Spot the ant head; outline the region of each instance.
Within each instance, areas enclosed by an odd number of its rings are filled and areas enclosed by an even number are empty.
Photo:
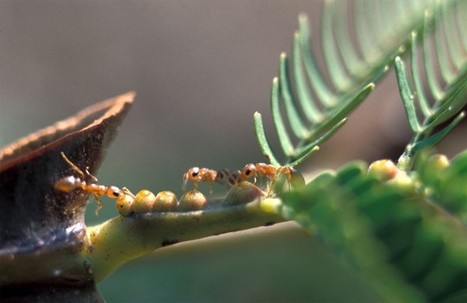
[[[193,180],[194,179],[199,175],[200,171],[199,167],[191,167],[183,176],[183,178],[185,182],[189,180]]]
[[[255,176],[256,174],[256,167],[255,165],[250,163],[251,164],[248,164],[242,169],[241,174],[242,180],[246,180],[250,178]]]
[[[109,197],[113,198],[117,198],[124,194],[122,190],[119,188],[115,186],[110,186],[110,190],[108,196],[109,194]]]
[[[190,168],[183,176],[183,181],[182,188],[184,192],[186,189],[187,184],[189,180],[194,181],[196,181],[198,176],[199,176],[200,171],[199,167],[192,167],[194,168]]]
[[[190,175],[192,178],[196,178],[199,175],[200,171],[199,167],[192,167],[194,168],[190,169]]]

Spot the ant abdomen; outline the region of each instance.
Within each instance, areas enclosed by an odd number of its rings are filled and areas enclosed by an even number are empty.
[[[73,190],[77,188],[81,188],[82,187],[78,185],[82,182],[80,178],[77,178],[73,176],[68,176],[61,179],[55,183],[54,187],[58,190],[64,192],[70,192]]]

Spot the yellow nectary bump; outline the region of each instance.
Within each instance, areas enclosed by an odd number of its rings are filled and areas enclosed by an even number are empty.
[[[262,195],[263,193],[261,189],[255,185],[247,181],[244,181],[239,183],[230,190],[227,195],[223,202],[224,205],[231,205],[242,204],[250,202]]]
[[[184,211],[198,210],[202,208],[207,202],[207,200],[205,196],[200,192],[196,190],[192,190],[187,192],[181,197],[177,210]]]
[[[383,181],[387,181],[394,178],[397,174],[398,174],[399,170],[395,164],[390,160],[379,160],[374,162],[369,166],[368,173],[375,176],[376,177],[380,180]]]
[[[450,163],[448,158],[444,155],[440,154],[435,154],[430,156],[428,160],[426,165],[427,169],[431,171],[433,173],[439,172],[449,166]]]
[[[120,196],[117,200],[116,205],[117,209],[121,216],[127,217],[128,216],[133,212],[132,207],[133,202],[134,204],[135,199],[136,198],[132,195],[125,193]]]
[[[178,201],[176,196],[173,192],[167,191],[162,191],[157,194],[155,198],[155,202],[152,207],[152,211],[161,212],[174,210],[177,206]]]
[[[156,196],[151,192],[148,190],[140,190],[135,197],[135,201],[132,205],[132,210],[136,213],[141,213],[150,212],[156,200]]]
[[[280,213],[283,207],[283,205],[280,199],[276,198],[266,198],[260,201],[260,208],[263,212],[270,213]]]
[[[447,176],[445,173],[446,169],[450,166],[450,162],[445,155],[438,154],[434,154],[423,160],[419,161],[420,163],[417,168],[418,172],[419,172],[420,176],[425,184],[430,187],[435,185],[440,183],[439,182]]]
[[[399,171],[397,175],[386,183],[391,184],[396,186],[407,193],[412,192],[416,189],[416,182],[404,171]]]

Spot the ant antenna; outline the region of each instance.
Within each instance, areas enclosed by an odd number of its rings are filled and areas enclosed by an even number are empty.
[[[85,172],[85,173],[70,160],[67,158],[63,151],[59,154],[61,154],[61,156],[67,164],[69,164],[71,168],[77,172],[84,180],[85,176],[89,176],[94,182],[98,182],[98,181],[97,177],[96,177],[89,172],[89,167],[86,167]]]
[[[74,170],[78,173],[80,174],[80,176],[84,178],[85,176],[85,175],[82,170],[77,167],[72,161],[67,158],[63,151],[59,154],[61,154],[61,156],[68,165]],[[87,169],[86,170],[87,172]]]

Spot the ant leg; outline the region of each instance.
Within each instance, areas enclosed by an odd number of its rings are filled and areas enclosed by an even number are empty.
[[[94,197],[98,205],[95,211],[96,216],[98,216],[100,209],[104,207],[103,206],[102,200],[101,202],[97,195],[93,194]]]
[[[123,194],[128,195],[136,199],[136,197],[128,188],[124,187],[122,189],[121,187],[121,192],[122,190]]]

